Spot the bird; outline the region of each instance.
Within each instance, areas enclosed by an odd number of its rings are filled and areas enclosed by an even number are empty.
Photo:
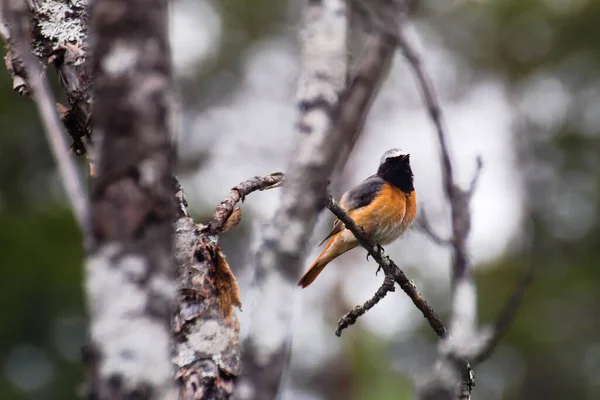
[[[416,194],[410,160],[410,154],[398,148],[394,148],[387,151],[382,155],[376,174],[370,176],[356,186],[343,194],[340,201],[340,205],[357,224],[362,227],[366,234],[375,242],[380,245],[390,244],[397,239],[411,226],[417,213]],[[346,228],[340,220],[336,219],[333,224],[333,229],[318,246],[329,241],[318,257],[307,270],[297,284],[302,288],[308,287],[331,261],[359,245],[357,240],[351,231]]]

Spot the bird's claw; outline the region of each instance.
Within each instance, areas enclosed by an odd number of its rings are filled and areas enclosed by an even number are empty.
[[[383,256],[385,253],[384,249],[380,244],[376,243],[375,244],[375,245],[377,252]],[[367,251],[366,260],[369,261],[369,259],[370,253],[368,252]]]
[[[381,265],[378,265],[378,267],[376,271],[376,276],[378,276],[378,274],[382,268]]]

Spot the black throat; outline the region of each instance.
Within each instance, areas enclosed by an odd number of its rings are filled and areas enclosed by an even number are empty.
[[[406,193],[410,193],[414,190],[412,169],[411,169],[408,157],[395,157],[386,160],[384,163],[379,166],[377,174],[388,183],[398,188]]]

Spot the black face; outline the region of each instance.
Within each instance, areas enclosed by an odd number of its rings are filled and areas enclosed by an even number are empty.
[[[379,166],[377,174],[387,182],[397,187],[407,194],[414,190],[413,181],[413,174],[410,165],[410,154],[387,158],[384,163]]]

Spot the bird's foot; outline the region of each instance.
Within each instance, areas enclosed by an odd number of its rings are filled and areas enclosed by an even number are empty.
[[[378,265],[378,267],[376,271],[376,276],[378,276],[378,274],[382,268],[381,265]]]

